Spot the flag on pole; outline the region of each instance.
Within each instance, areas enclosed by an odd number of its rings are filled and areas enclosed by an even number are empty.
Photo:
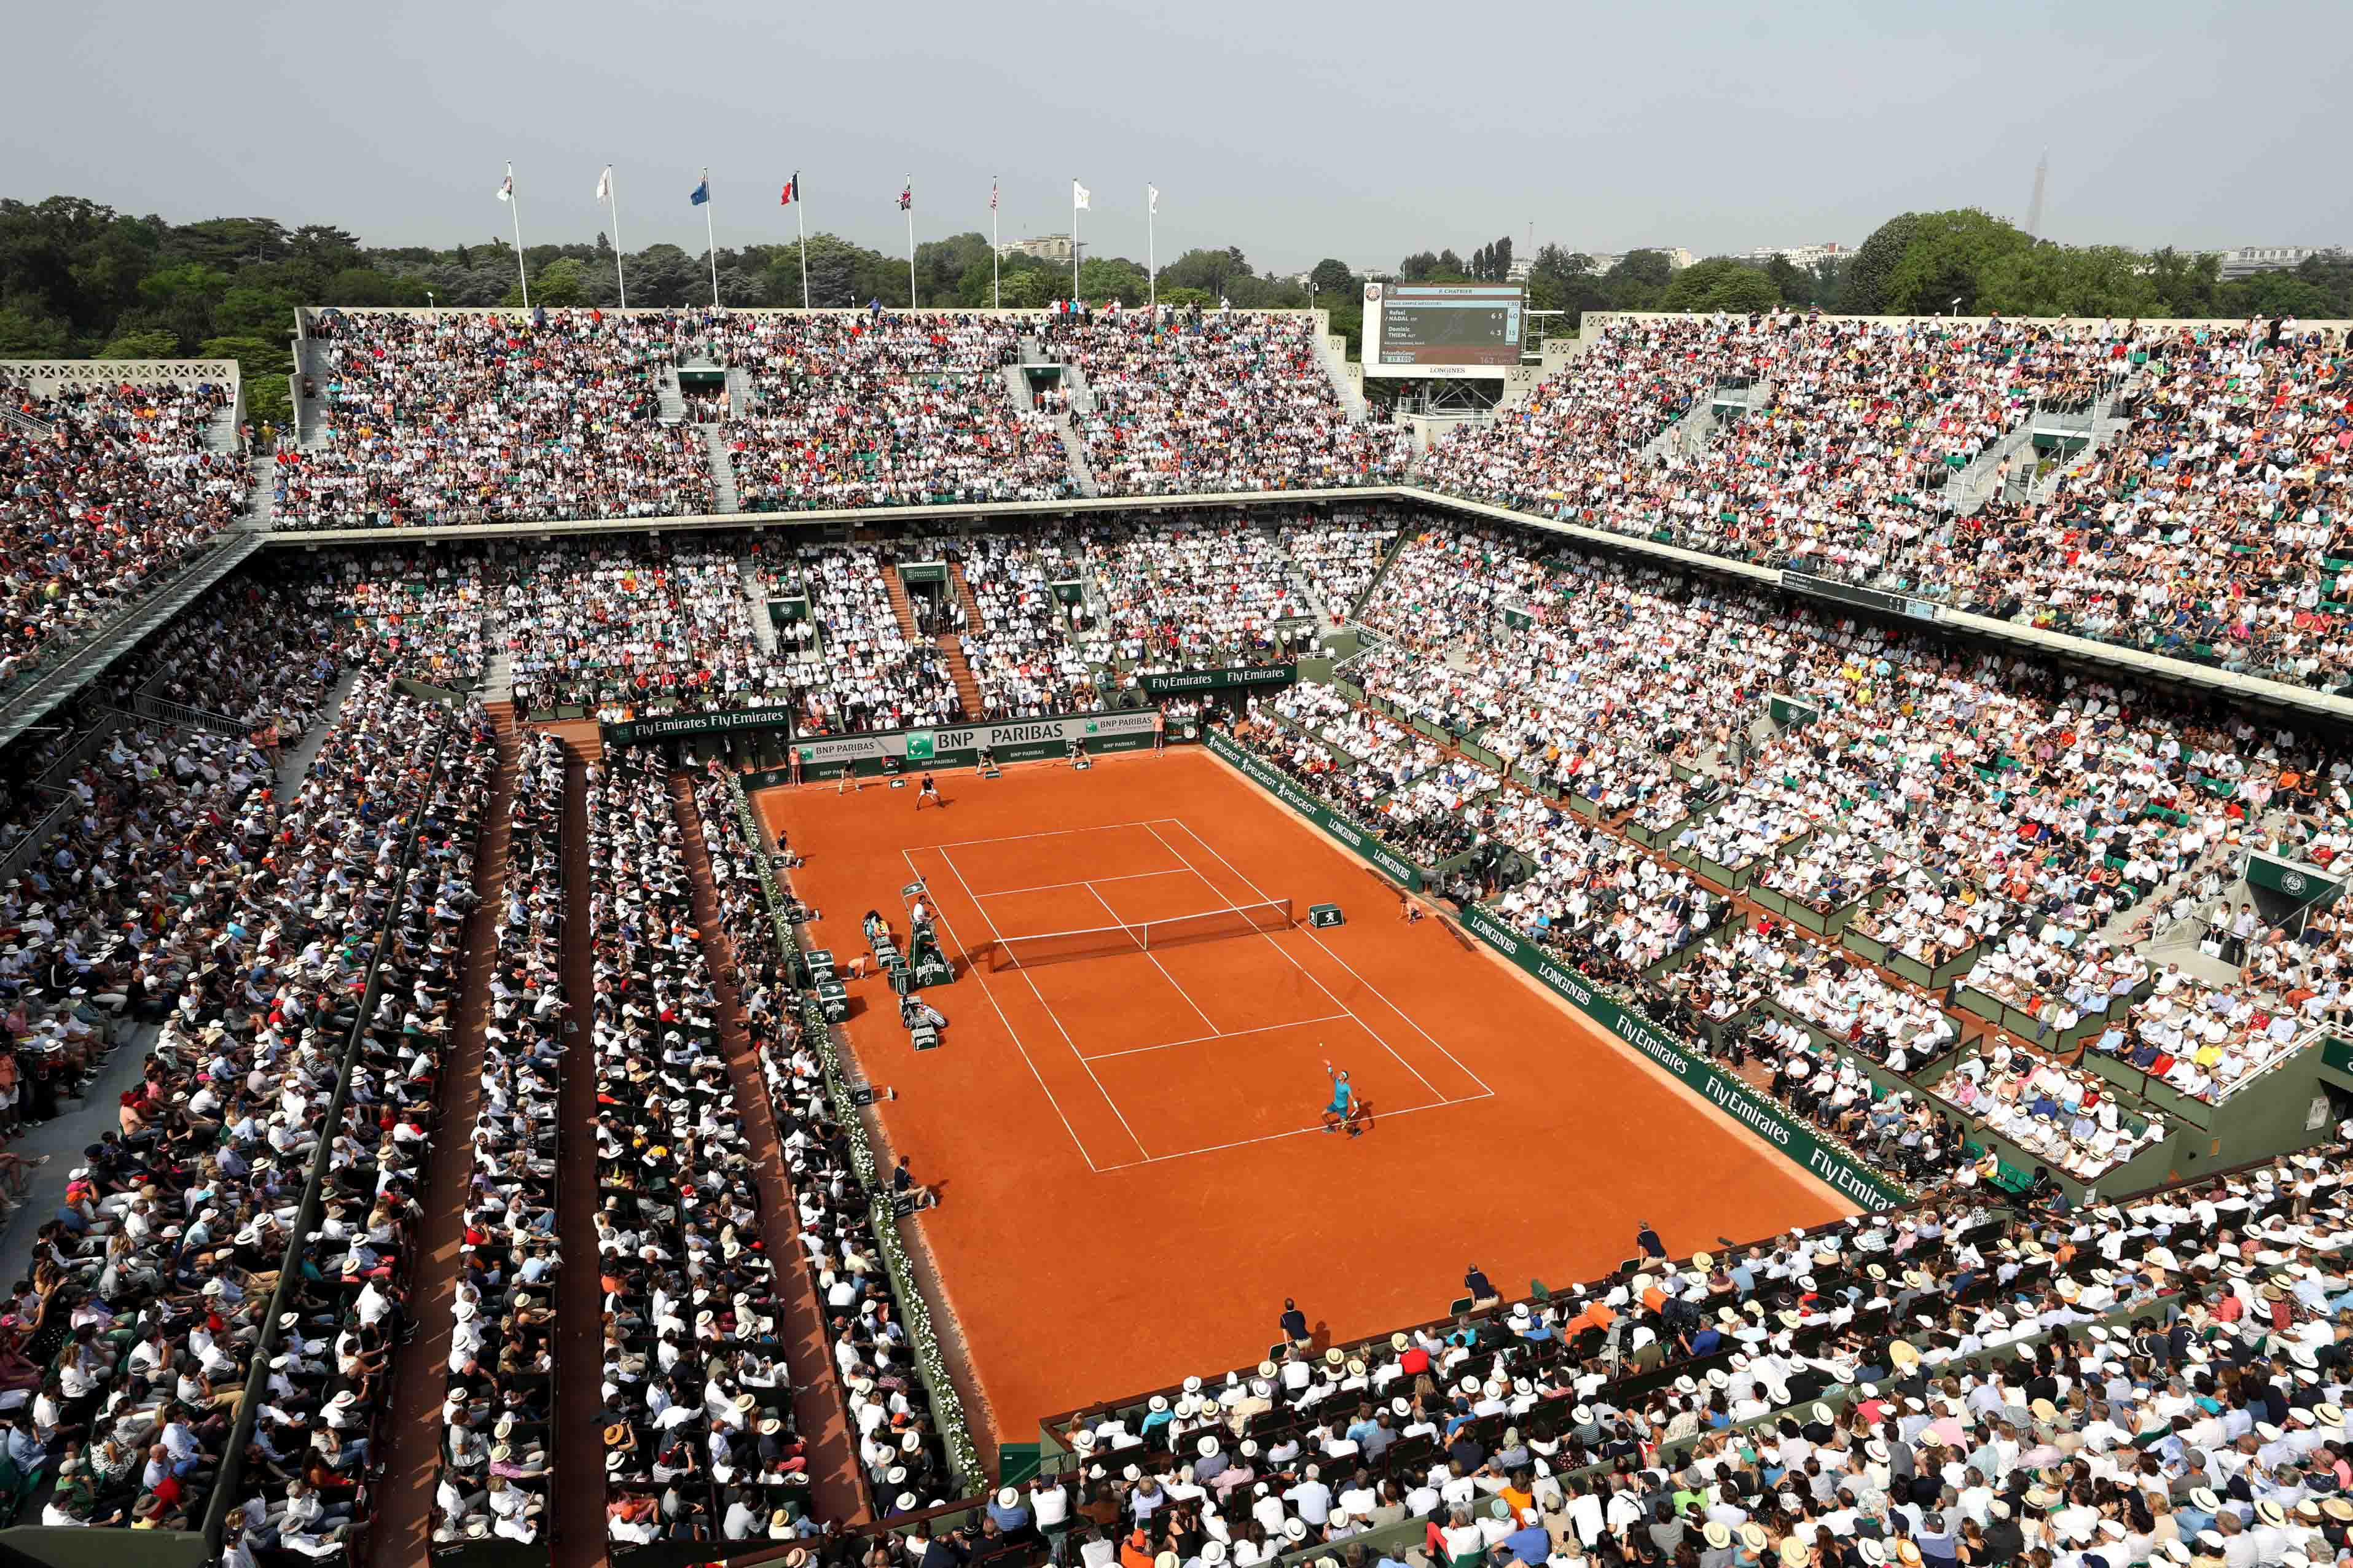
[[[911,177],[903,186],[897,202],[901,211],[909,211],[912,207],[912,183]]]
[[[797,171],[783,185],[780,205],[790,206],[797,196]]]
[[[700,183],[691,194],[690,199],[691,205],[705,205],[711,200],[707,174],[705,174]]]
[[[1090,210],[1090,191],[1074,178],[1072,182],[1073,208]]]
[[[600,203],[607,201],[611,195],[611,185],[612,169],[608,164],[600,176],[596,194],[596,200]]]
[[[1148,213],[1156,215],[1157,202],[1159,194],[1155,186],[1147,184],[1148,200]]]
[[[513,195],[513,181],[511,167],[495,194],[501,202],[511,202]]]
[[[993,212],[998,209],[998,188],[997,179],[993,177],[991,195],[989,205]]]

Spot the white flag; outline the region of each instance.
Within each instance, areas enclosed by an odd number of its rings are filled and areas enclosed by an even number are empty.
[[[1073,202],[1074,209],[1088,209],[1091,192],[1073,178],[1072,184]]]
[[[1147,187],[1148,198],[1148,214],[1156,215],[1157,200],[1159,194],[1156,187],[1148,184]]]
[[[612,170],[608,164],[601,175],[596,188],[596,200],[600,203],[607,201],[611,195],[611,181]]]
[[[512,199],[513,183],[511,164],[505,177],[495,194],[501,202],[508,202]]]

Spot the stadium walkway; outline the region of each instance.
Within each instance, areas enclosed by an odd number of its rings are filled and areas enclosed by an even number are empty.
[[[496,965],[495,921],[504,880],[518,763],[517,738],[509,731],[499,737],[499,763],[480,837],[474,879],[481,902],[468,922],[463,977],[452,1048],[443,1064],[433,1146],[428,1158],[417,1248],[406,1307],[417,1335],[397,1356],[385,1458],[368,1559],[377,1568],[405,1568],[426,1561],[443,1428],[440,1420],[454,1322],[453,1307],[472,1155],[471,1136],[479,1108],[489,987]]]
[[[722,1047],[742,1117],[746,1145],[758,1177],[762,1243],[775,1268],[782,1315],[778,1327],[794,1394],[796,1426],[806,1441],[809,1478],[808,1510],[818,1521],[851,1525],[867,1521],[863,1489],[823,1311],[797,1237],[797,1209],[756,1053],[740,1017],[733,944],[723,932],[691,774],[675,774],[671,789],[693,900],[695,920],[718,999]]]
[[[591,870],[587,847],[587,766],[575,742],[565,774],[563,845],[565,922],[563,973],[567,1006],[566,1059],[559,1100],[558,1230],[568,1240],[556,1297],[556,1381],[551,1460],[555,1478],[551,1539],[552,1560],[563,1568],[604,1568],[608,1557],[602,1424],[603,1338],[599,1260],[594,1246],[594,1217],[599,1203],[596,1138],[596,1092],[590,999],[593,994],[593,931],[590,926]]]

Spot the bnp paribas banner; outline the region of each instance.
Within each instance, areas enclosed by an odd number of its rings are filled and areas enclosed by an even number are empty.
[[[1430,873],[1400,857],[1365,828],[1324,804],[1283,774],[1216,730],[1208,730],[1204,737],[1210,752],[1229,763],[1290,808],[1363,858],[1393,880],[1417,891],[1430,880]]]
[[[1461,923],[1476,936],[1610,1032],[1666,1069],[1811,1174],[1865,1208],[1878,1210],[1899,1206],[1911,1200],[1871,1170],[1821,1142],[1812,1132],[1701,1055],[1591,987],[1581,975],[1482,908],[1467,910]]]
[[[886,759],[910,768],[973,766],[984,749],[999,763],[1064,756],[1074,741],[1089,754],[1148,748],[1155,732],[1155,710],[1127,710],[959,726],[867,732],[830,737],[801,737],[797,742],[804,779],[832,777],[846,770],[870,774],[882,771]]]

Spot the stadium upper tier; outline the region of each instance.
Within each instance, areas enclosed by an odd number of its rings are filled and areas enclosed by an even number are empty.
[[[278,456],[278,521],[286,528],[445,525],[1261,491],[1374,485],[1424,489],[1753,563],[1799,570],[1977,613],[2308,686],[2338,687],[2353,673],[2337,578],[2346,562],[2346,370],[2339,334],[2245,325],[1798,317],[1597,317],[1573,353],[1528,393],[1417,453],[1405,428],[1350,419],[1342,374],[1311,313],[635,312],[308,312],[304,435]]]

